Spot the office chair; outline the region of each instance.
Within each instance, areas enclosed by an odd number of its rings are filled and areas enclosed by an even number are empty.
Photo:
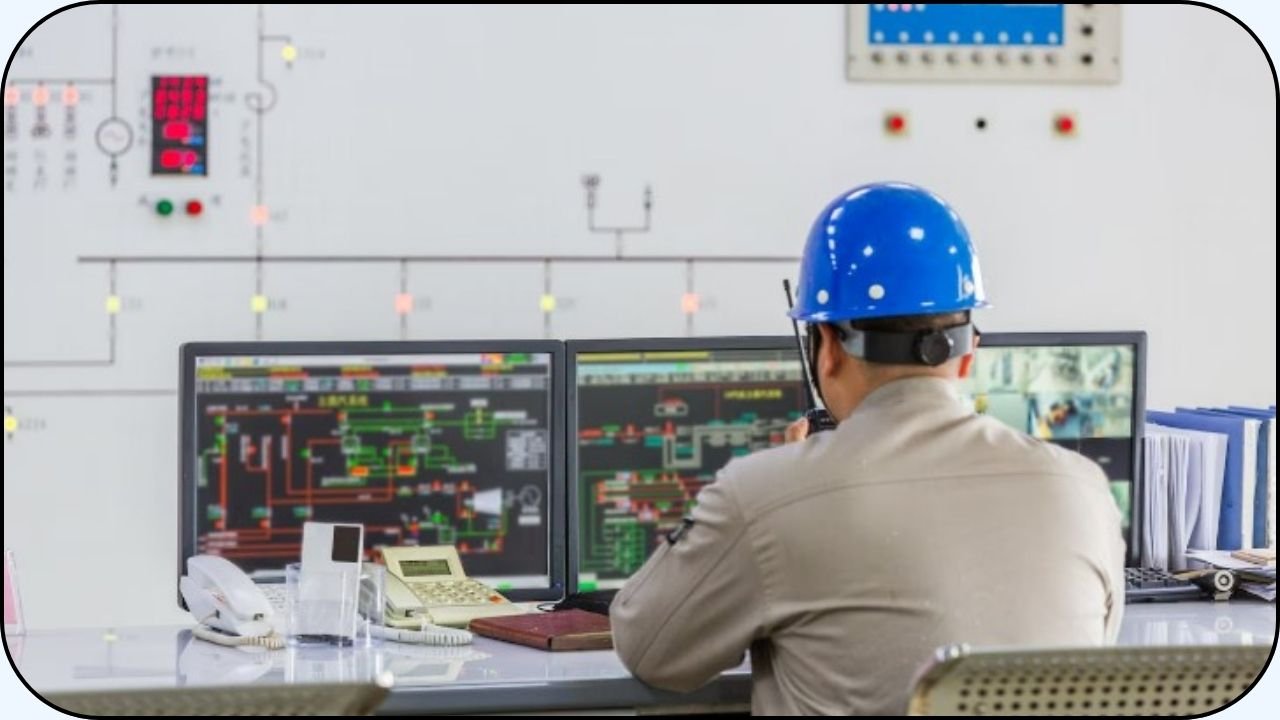
[[[1003,651],[973,651],[962,646],[942,648],[916,681],[907,712],[913,715],[1194,715],[1209,712],[1230,703],[1246,691],[1266,665],[1271,648],[1258,646],[1107,648]]]
[[[43,695],[45,699],[56,707],[84,716],[174,716],[293,715],[371,715],[387,695],[388,690],[376,684],[302,684],[298,685],[255,685],[189,688],[185,687],[141,690],[51,693]]]

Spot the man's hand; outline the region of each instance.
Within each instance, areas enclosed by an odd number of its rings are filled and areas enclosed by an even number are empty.
[[[808,435],[809,428],[807,419],[802,417],[789,425],[785,431],[785,442],[788,443],[803,441]]]

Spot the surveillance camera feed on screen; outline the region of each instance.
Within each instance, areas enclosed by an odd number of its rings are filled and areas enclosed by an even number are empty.
[[[580,544],[578,581],[580,591],[617,588],[644,563],[658,543],[692,510],[697,494],[733,458],[783,443],[786,425],[802,416],[807,403],[797,351],[791,349],[700,350],[579,353],[576,357],[577,422],[576,431],[577,475],[576,484]]]
[[[1121,511],[1127,532],[1131,510],[1133,474],[1132,420],[1135,379],[1134,375],[1135,355],[1132,345],[1092,346],[980,347],[976,355],[973,370],[964,390],[976,412],[986,414],[1031,435],[1081,453],[1098,463],[1109,477],[1112,493]]]
[[[274,572],[299,557],[304,521],[364,523],[367,556],[377,546],[455,544],[470,575],[484,578],[499,588],[546,587],[550,578],[548,513],[550,473],[551,357],[547,354],[448,353],[415,355],[355,356],[198,357],[194,366],[197,455],[195,459],[197,551],[225,556],[247,571]]]

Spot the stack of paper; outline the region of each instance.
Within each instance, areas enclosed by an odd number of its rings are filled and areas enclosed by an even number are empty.
[[[1153,494],[1163,495],[1163,510],[1158,518],[1152,514],[1144,514],[1142,524],[1144,537],[1153,531],[1169,538],[1169,549],[1163,564],[1144,555],[1143,562],[1149,566],[1183,570],[1186,566],[1185,551],[1190,547],[1202,548],[1216,547],[1217,541],[1222,489],[1227,453],[1227,436],[1216,433],[1167,427],[1150,423],[1146,427],[1143,496],[1144,508]],[[1179,466],[1171,469],[1170,461]]]

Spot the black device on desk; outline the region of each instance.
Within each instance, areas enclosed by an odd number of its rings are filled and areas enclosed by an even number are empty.
[[[198,554],[223,555],[260,583],[282,582],[284,565],[299,558],[303,523],[311,521],[363,524],[365,558],[379,546],[450,545],[461,554],[468,572],[514,601],[560,599],[564,590],[564,345],[560,341],[488,341],[432,342],[305,342],[193,343],[181,347],[180,515],[179,576],[186,558]]]
[[[687,505],[732,457],[784,443],[786,426],[803,416],[810,404],[795,340],[784,335],[764,337],[683,338],[574,341],[567,343],[568,367],[569,569],[567,599],[558,606],[605,612],[614,592],[644,563],[655,547],[688,513]]]
[[[1203,598],[1205,594],[1201,587],[1193,582],[1176,577],[1166,570],[1150,568],[1128,567],[1125,571],[1126,589],[1126,600],[1130,602],[1149,601],[1168,601],[1191,600]]]

